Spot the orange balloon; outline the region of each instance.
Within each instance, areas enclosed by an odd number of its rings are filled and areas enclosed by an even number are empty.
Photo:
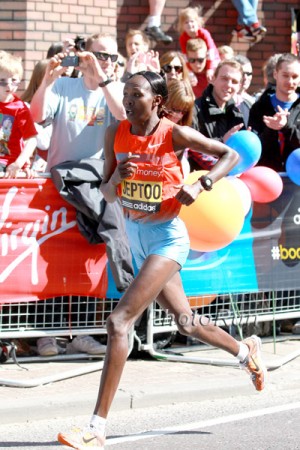
[[[193,250],[206,252],[218,250],[225,247],[233,241],[241,231],[244,221],[244,210],[241,197],[233,184],[225,177],[214,184],[212,191],[203,191],[192,205],[188,206],[182,206],[179,216],[184,221],[188,231],[190,239],[190,245]],[[201,176],[208,173],[202,170],[200,171],[192,172],[185,181],[186,184],[192,184]]]

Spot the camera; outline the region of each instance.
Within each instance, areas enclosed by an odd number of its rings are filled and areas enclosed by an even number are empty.
[[[75,67],[79,66],[79,57],[75,55],[68,55],[62,59],[61,66],[66,67],[72,66]]]
[[[84,37],[77,35],[74,40],[74,46],[77,51],[84,51],[85,49],[86,42]]]

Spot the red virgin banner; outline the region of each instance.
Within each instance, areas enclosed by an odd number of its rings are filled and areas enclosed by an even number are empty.
[[[43,299],[61,295],[79,295],[101,297],[105,297],[107,289],[107,259],[104,244],[90,245],[77,229],[75,209],[63,201],[56,190],[51,179],[26,179],[8,180],[0,179],[0,303],[5,303]]]

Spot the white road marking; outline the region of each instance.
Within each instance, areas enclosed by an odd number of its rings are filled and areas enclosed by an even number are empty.
[[[300,409],[300,402],[260,409],[243,413],[230,415],[228,416],[194,422],[183,425],[178,425],[167,427],[161,429],[144,432],[106,440],[105,447],[112,445],[128,442],[132,442],[151,438],[157,436],[162,436],[174,433],[175,432],[189,431],[194,429],[203,428],[247,419],[267,415],[273,414],[296,409]]]

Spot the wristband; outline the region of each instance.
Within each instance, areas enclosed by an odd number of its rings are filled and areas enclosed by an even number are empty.
[[[103,88],[104,87],[108,85],[109,83],[113,82],[113,80],[109,78],[106,78],[108,79],[104,81],[100,83],[99,82],[99,87]]]

